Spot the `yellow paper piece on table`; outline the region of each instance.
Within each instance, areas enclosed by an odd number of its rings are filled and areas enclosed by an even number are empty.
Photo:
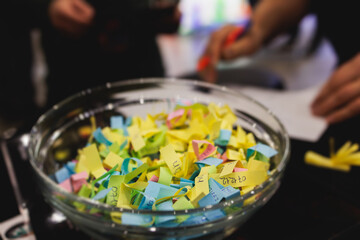
[[[354,153],[341,159],[336,158],[332,159],[331,159],[334,163],[339,164],[349,164],[355,166],[360,166],[360,153],[358,152],[359,153]]]
[[[350,171],[351,168],[350,165],[346,164],[337,164],[333,162],[328,158],[314,152],[310,151],[307,151],[305,155],[305,161],[307,164],[311,164],[316,166],[323,167],[335,170],[338,170],[346,172]]]
[[[262,162],[264,161],[255,160],[254,158],[250,158],[248,163],[247,167],[249,171],[258,170],[263,170],[268,171],[270,167],[270,163]]]
[[[345,153],[349,151],[349,150],[352,146],[351,147],[351,143],[352,142],[348,141],[336,152],[335,156],[341,157],[348,154]],[[356,144],[355,147],[356,149]]]
[[[143,148],[145,146],[145,142],[141,135],[139,127],[137,125],[133,125],[127,128],[127,129],[129,133],[131,143],[133,147],[136,152]]]
[[[351,142],[346,142],[331,158],[332,161],[338,163],[343,163],[348,157],[353,156],[358,156],[360,153],[356,151],[360,150],[359,149],[359,145],[357,144],[355,144],[351,145]],[[353,159],[357,159],[357,157],[353,157]],[[350,163],[348,160],[347,161]]]
[[[169,169],[168,167],[160,167],[160,174],[159,178],[158,183],[165,185],[170,186],[172,178],[172,174]]]
[[[161,148],[160,151],[160,159],[164,160],[166,163],[172,174],[175,176],[182,171],[182,164],[181,160],[179,156],[175,151],[174,147],[170,144],[169,144],[166,146]]]
[[[131,206],[131,189],[127,187],[124,183],[121,183],[119,191],[119,196],[116,207],[117,206],[118,207],[131,209],[130,204]]]
[[[103,165],[107,168],[111,169],[117,164],[118,164],[118,168],[116,169],[117,171],[120,170],[124,159],[119,156],[116,154],[112,152],[109,152],[109,153],[103,162]]]
[[[265,171],[261,171],[257,170],[257,171],[234,172],[220,178],[220,174],[212,174],[211,173],[210,178],[212,178],[224,186],[240,187],[247,186],[259,185],[267,179],[267,174]]]
[[[224,166],[219,176],[222,177],[227,175],[233,172],[233,170],[235,167],[238,161],[233,161],[229,162],[222,165]]]

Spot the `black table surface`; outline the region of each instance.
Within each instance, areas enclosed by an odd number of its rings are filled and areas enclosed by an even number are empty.
[[[352,167],[351,171],[347,173],[311,166],[304,163],[304,155],[306,151],[311,150],[329,156],[329,138],[334,136],[337,149],[347,141],[359,143],[360,130],[359,123],[360,118],[358,117],[339,124],[330,126],[318,142],[312,143],[291,139],[291,156],[279,189],[266,205],[262,208],[233,234],[226,239],[244,240],[249,239],[360,239],[360,167]],[[37,239],[63,239],[67,237],[73,239],[81,240],[90,239],[84,233],[71,228],[66,224],[52,224],[47,220],[52,209],[43,201],[34,181],[28,161],[21,160],[17,145],[17,140],[16,136],[6,142],[11,154],[22,193],[28,204],[31,216],[31,220]],[[2,185],[0,215],[0,222],[19,214],[2,155],[0,155],[0,181]]]

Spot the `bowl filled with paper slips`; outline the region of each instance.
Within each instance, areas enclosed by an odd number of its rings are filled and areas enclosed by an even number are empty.
[[[97,88],[85,90],[68,98],[56,105],[42,116],[31,130],[29,148],[30,162],[37,178],[38,186],[47,202],[62,213],[78,228],[96,239],[186,239],[199,238],[220,239],[230,235],[244,223],[276,193],[289,158],[290,142],[286,131],[276,116],[269,110],[251,98],[224,87],[197,81],[172,79],[138,79],[111,83]]]

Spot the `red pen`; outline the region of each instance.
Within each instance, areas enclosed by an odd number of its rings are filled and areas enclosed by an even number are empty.
[[[234,29],[234,30],[230,32],[225,40],[223,47],[227,47],[234,43],[237,40],[245,33],[249,26],[249,24],[244,24],[246,25],[238,26]],[[197,67],[197,70],[200,71],[204,70],[210,63],[211,60],[210,57],[206,55],[199,59]]]

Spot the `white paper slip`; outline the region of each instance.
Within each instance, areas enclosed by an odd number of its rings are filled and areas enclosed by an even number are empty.
[[[280,120],[284,125],[291,138],[312,142],[316,142],[327,128],[327,122],[322,118],[316,117],[312,115],[310,106],[313,100],[316,96],[321,86],[315,86],[304,90],[288,91],[282,91],[259,88],[242,86],[236,85],[238,86],[231,86],[232,90],[237,90],[251,97],[271,110]]]

